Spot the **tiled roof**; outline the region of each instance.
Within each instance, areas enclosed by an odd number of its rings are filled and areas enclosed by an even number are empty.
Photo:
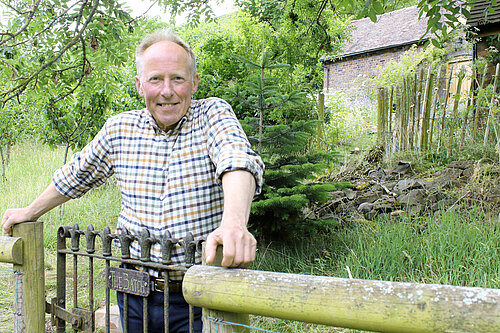
[[[405,8],[377,16],[377,22],[373,22],[368,18],[352,21],[350,24],[353,28],[351,40],[340,57],[344,57],[357,54],[415,43],[425,34],[427,27],[427,19],[424,17],[419,20],[418,8],[415,6]],[[327,56],[324,60],[331,58]]]

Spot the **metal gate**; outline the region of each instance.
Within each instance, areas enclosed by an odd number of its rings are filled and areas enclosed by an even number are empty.
[[[56,327],[56,333],[66,332],[66,327],[71,326],[75,332],[94,332],[96,328],[94,302],[94,289],[95,266],[100,267],[99,276],[105,278],[105,332],[110,333],[110,290],[116,290],[124,293],[123,333],[129,333],[127,327],[128,294],[140,295],[143,299],[143,326],[144,332],[148,332],[148,306],[147,297],[157,283],[163,283],[165,332],[169,332],[169,291],[171,287],[168,276],[172,272],[184,272],[195,263],[196,252],[201,253],[201,244],[205,239],[195,239],[190,232],[181,240],[172,238],[168,231],[159,239],[152,238],[145,227],[139,236],[132,235],[125,229],[118,229],[116,234],[111,233],[110,228],[106,226],[102,232],[94,230],[93,226],[89,225],[87,230],[80,230],[76,223],[74,227],[66,226],[60,227],[57,234],[57,274],[56,297],[52,298],[51,302],[46,304],[46,313],[51,314],[52,325]],[[183,247],[185,252],[185,262],[181,264],[173,264],[171,259],[173,247],[178,244]],[[162,253],[161,262],[152,262],[150,256],[151,246],[156,243],[160,244]],[[85,281],[88,303],[83,308],[79,304],[79,282]],[[136,240],[141,247],[141,258],[131,258],[130,251],[130,244]],[[88,265],[87,281],[80,279],[79,270],[80,265]],[[189,305],[189,331],[194,332],[193,306]],[[148,268],[159,272],[159,277],[152,279],[147,272]],[[80,235],[85,235],[86,244],[84,249],[80,248]],[[72,272],[67,271],[67,261],[71,257],[73,262]],[[67,297],[72,296],[73,306],[72,310],[68,310]],[[72,284],[67,286],[67,275],[72,275]],[[78,261],[82,256],[86,258],[87,263]],[[71,288],[72,295],[67,292],[67,287]],[[96,243],[96,238],[101,241]]]

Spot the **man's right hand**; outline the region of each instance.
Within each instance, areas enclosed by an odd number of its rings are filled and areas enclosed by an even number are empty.
[[[1,224],[3,229],[3,233],[8,236],[12,236],[12,226],[19,223],[24,222],[31,221],[32,218],[27,207],[23,207],[25,208],[11,209],[6,210],[3,216]]]

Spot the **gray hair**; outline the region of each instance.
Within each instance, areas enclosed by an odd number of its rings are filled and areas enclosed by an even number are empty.
[[[160,29],[146,36],[136,48],[135,57],[136,63],[137,75],[141,76],[144,67],[143,60],[143,55],[147,48],[158,42],[167,41],[175,43],[185,49],[189,56],[189,62],[191,75],[194,76],[196,73],[196,57],[194,53],[188,44],[180,38],[170,29]]]

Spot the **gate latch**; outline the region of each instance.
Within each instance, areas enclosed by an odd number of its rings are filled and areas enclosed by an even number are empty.
[[[71,312],[64,308],[57,305],[57,298],[55,297],[51,299],[51,303],[46,302],[45,308],[45,312],[51,315],[51,321],[53,326],[57,326],[57,319],[60,319],[71,324],[73,329],[86,332],[93,332],[92,323],[92,313],[90,310],[81,308],[74,308],[73,311],[75,312]]]

